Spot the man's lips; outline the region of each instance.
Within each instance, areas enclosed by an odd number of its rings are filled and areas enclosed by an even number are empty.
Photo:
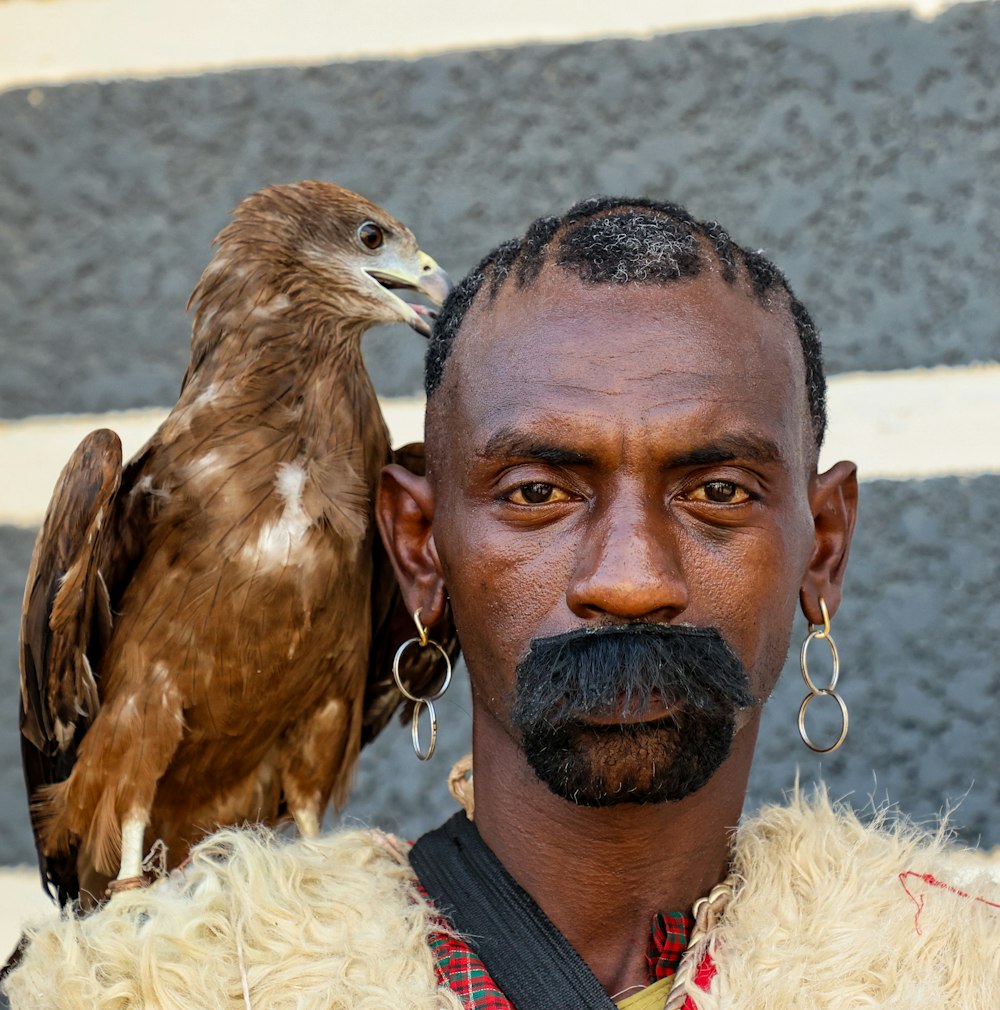
[[[665,719],[675,714],[679,707],[679,703],[666,701],[659,692],[654,690],[646,699],[632,699],[627,705],[624,697],[620,698],[614,708],[599,713],[574,713],[574,721],[584,724],[599,726],[637,725],[654,722]]]

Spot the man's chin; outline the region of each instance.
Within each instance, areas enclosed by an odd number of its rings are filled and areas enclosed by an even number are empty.
[[[522,745],[530,768],[555,795],[570,802],[586,807],[605,807],[626,804],[650,804],[680,801],[705,786],[729,755],[734,733],[734,721],[731,715],[711,719],[703,717],[695,720],[670,718],[624,725],[583,722],[568,723],[554,728],[548,723],[523,728]]]

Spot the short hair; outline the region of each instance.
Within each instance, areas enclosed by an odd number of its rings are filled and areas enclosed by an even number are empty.
[[[575,274],[582,282],[597,284],[660,284],[697,275],[714,266],[727,284],[745,286],[763,307],[772,308],[776,292],[794,324],[804,358],[807,399],[817,451],[822,444],[826,426],[826,385],[819,334],[808,312],[794,294],[783,273],[759,251],[750,251],[735,243],[718,223],[697,221],[680,205],[643,198],[595,197],[576,204],[561,217],[544,217],[533,222],[522,238],[505,241],[492,250],[449,294],[435,322],[425,360],[425,389],[429,399],[442,382],[445,366],[467,313],[485,287],[485,296],[491,303],[511,278],[519,288],[530,287],[549,261]]]

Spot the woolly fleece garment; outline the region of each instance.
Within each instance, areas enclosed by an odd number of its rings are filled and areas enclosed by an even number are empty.
[[[24,961],[6,983],[13,1010],[248,1010],[460,1008],[452,993],[437,988],[427,937],[433,912],[414,890],[412,874],[397,842],[376,832],[349,832],[311,841],[287,841],[263,832],[225,831],[199,845],[189,868],[148,888],[116,895],[102,910],[84,920],[64,919],[35,930]],[[996,1010],[1000,1005],[1000,860],[950,847],[942,834],[928,835],[880,816],[869,826],[819,793],[808,801],[797,797],[788,807],[769,807],[742,824],[735,835],[733,869],[741,883],[710,945],[718,971],[708,992],[696,995],[698,1010]]]

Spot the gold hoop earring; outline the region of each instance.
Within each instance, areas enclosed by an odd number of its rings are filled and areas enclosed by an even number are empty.
[[[839,676],[839,653],[830,631],[830,618],[824,599],[820,596],[819,603],[823,618],[823,627],[810,623],[808,633],[802,644],[800,651],[800,668],[808,693],[801,703],[798,715],[798,731],[805,745],[814,752],[822,754],[831,753],[837,750],[845,740],[848,732],[849,715],[847,705],[836,689]],[[805,724],[806,713],[810,702],[819,696],[827,696],[833,698],[839,706],[842,720],[842,728],[836,741],[828,747],[820,747],[813,743],[808,734]],[[813,640],[823,640],[828,646],[832,656],[833,667],[830,682],[824,687],[817,687],[809,673],[807,657],[809,645]]]
[[[413,618],[418,632],[418,637],[405,640],[396,651],[392,666],[393,677],[396,685],[403,696],[414,704],[411,726],[411,740],[414,751],[419,760],[426,761],[430,759],[435,751],[437,738],[437,721],[434,703],[442,697],[449,687],[452,677],[452,666],[449,656],[442,646],[429,638],[427,630],[420,620],[421,607],[414,612]],[[431,647],[437,650],[446,663],[446,672],[442,686],[435,694],[421,697],[411,693],[403,683],[399,670],[400,660],[407,648],[416,643],[420,648]],[[430,725],[430,738],[426,750],[422,750],[420,745],[419,722],[421,713],[424,708],[428,710]]]

